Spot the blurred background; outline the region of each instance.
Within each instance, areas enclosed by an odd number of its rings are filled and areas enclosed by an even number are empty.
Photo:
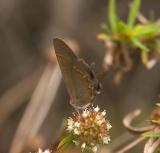
[[[97,40],[95,36],[101,32],[100,25],[107,22],[107,0],[44,0],[1,0],[0,3],[0,153],[18,153],[25,149],[24,152],[35,151],[40,147],[47,148],[56,142],[63,118],[69,116],[73,110],[69,103],[69,98],[64,84],[61,78],[61,73],[56,63],[52,41],[56,37],[65,39],[69,46],[79,53],[79,56],[85,59],[89,63],[96,62],[95,71],[99,73],[105,52],[105,48],[104,43]],[[154,68],[147,71],[143,65],[137,64],[136,68],[125,75],[120,85],[116,86],[113,82],[113,72],[108,73],[102,81],[103,89],[100,95],[98,95],[94,103],[95,105],[99,105],[102,109],[106,109],[112,125],[111,136],[113,141],[123,134],[126,130],[123,126],[121,121],[126,114],[136,108],[143,109],[142,120],[147,117],[157,101],[159,101],[160,87],[160,62]],[[154,11],[157,18],[159,18],[160,2],[153,0],[142,0],[141,12],[147,16],[150,11]],[[122,19],[126,19],[129,1],[125,0],[117,0],[117,10],[119,15]],[[134,148],[131,152],[135,152]]]

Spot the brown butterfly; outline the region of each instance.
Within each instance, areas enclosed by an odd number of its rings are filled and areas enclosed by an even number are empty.
[[[87,107],[95,98],[96,94],[99,94],[100,92],[101,85],[100,84],[96,77],[96,76],[91,67],[82,59],[77,57],[73,52],[69,46],[63,41],[61,39],[55,38],[53,41],[54,46],[56,55],[64,80],[67,90],[70,96],[70,104],[76,108],[77,109],[81,109]]]

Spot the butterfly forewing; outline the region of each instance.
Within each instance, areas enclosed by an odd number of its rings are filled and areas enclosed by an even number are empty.
[[[62,73],[67,90],[70,96],[70,101],[72,105],[78,108],[84,107],[93,100],[95,96],[93,84],[91,79],[90,78],[90,68],[88,64],[83,60],[78,58],[77,57],[67,45],[61,40],[56,38],[55,40],[54,38],[54,45],[55,51]]]

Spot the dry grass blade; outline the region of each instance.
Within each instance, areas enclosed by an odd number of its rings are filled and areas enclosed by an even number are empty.
[[[59,68],[57,64],[54,69],[52,74],[51,75],[49,82],[47,85],[47,86],[44,96],[42,100],[41,106],[39,108],[38,114],[35,118],[34,124],[31,130],[30,131],[31,134],[30,135],[34,137],[36,135],[44,120],[47,115],[48,112],[50,108],[52,103],[53,103],[57,93],[59,85],[60,85],[62,77],[61,78],[61,73]],[[44,101],[45,103],[45,104],[43,103]]]
[[[39,82],[27,107],[22,118],[18,127],[14,138],[12,144],[10,151],[10,153],[14,153],[21,152],[24,145],[31,136],[32,138],[31,133],[37,134],[36,133],[44,119],[46,114],[47,114],[49,108],[52,100],[51,99],[51,98],[49,99],[50,101],[44,101],[44,97],[46,99],[46,92],[49,90],[51,90],[48,94],[51,95],[51,93],[50,92],[54,93],[54,89],[58,90],[56,89],[58,88],[54,88],[55,84],[54,85],[52,90],[50,89],[50,81],[53,81],[53,79],[54,78],[55,80],[54,80],[55,82],[59,82],[55,79],[58,79],[60,83],[60,71],[58,76],[54,74],[58,72],[57,69],[57,65],[55,69],[50,63],[46,68]],[[42,110],[42,106],[45,110],[43,113]],[[37,119],[36,125],[35,123],[35,119]],[[44,108],[46,105],[48,108]],[[40,118],[38,117],[39,118],[36,117],[40,115]],[[58,78],[55,78],[53,77],[57,77]],[[51,97],[54,98],[53,96]]]
[[[133,138],[136,138],[128,132],[126,132],[124,133],[116,138],[116,140],[115,138],[109,146],[110,150],[112,150],[114,152],[115,149],[116,151],[118,147],[119,148],[124,145],[129,141],[133,140]]]
[[[25,102],[26,98],[30,97],[35,87],[40,74],[42,70],[43,69],[38,69],[32,74],[28,76],[23,80],[19,82],[14,86],[7,90],[0,98],[0,105],[1,103],[0,112],[0,123],[2,124],[17,108]]]
[[[132,148],[146,139],[147,138],[141,137],[138,138],[130,143],[130,144],[127,145],[123,148],[116,152],[117,153],[124,153],[131,149]]]

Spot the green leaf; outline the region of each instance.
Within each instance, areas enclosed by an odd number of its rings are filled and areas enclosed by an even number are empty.
[[[110,25],[111,28],[114,33],[116,30],[117,21],[116,8],[116,4],[115,0],[109,0],[108,9],[108,18]]]
[[[148,52],[142,50],[141,53],[141,59],[143,64],[147,64],[148,60],[149,57],[147,56],[149,56],[148,53]]]
[[[148,24],[146,25],[139,25],[135,26],[132,30],[132,36],[141,38],[144,39],[142,38],[154,37],[158,35],[160,35],[160,25],[156,24]]]
[[[156,119],[158,120],[152,120],[152,123],[160,125],[160,119]]]
[[[148,61],[148,57],[149,49],[139,40],[135,38],[132,38],[131,40],[134,46],[140,49],[141,49],[141,57],[142,63],[146,64]]]
[[[103,40],[111,40],[113,38],[111,36],[103,33],[102,33],[98,35],[98,39]]]
[[[160,132],[158,131],[148,131],[150,132],[146,132],[142,134],[143,137],[156,138],[160,138]]]
[[[141,41],[135,38],[132,38],[131,40],[134,46],[140,49],[144,52],[148,52],[149,50]]]
[[[126,35],[128,31],[128,27],[127,26],[124,22],[119,20],[117,23],[117,32],[122,34],[125,35]]]
[[[159,54],[160,52],[160,40],[155,40],[156,46],[156,50]]]
[[[59,149],[62,147],[67,146],[72,143],[75,137],[73,137],[75,136],[71,134],[61,140],[58,146],[58,150]]]
[[[128,26],[131,28],[134,26],[136,18],[139,12],[139,9],[141,4],[141,0],[133,0],[133,4],[132,2],[131,7],[128,18]]]

